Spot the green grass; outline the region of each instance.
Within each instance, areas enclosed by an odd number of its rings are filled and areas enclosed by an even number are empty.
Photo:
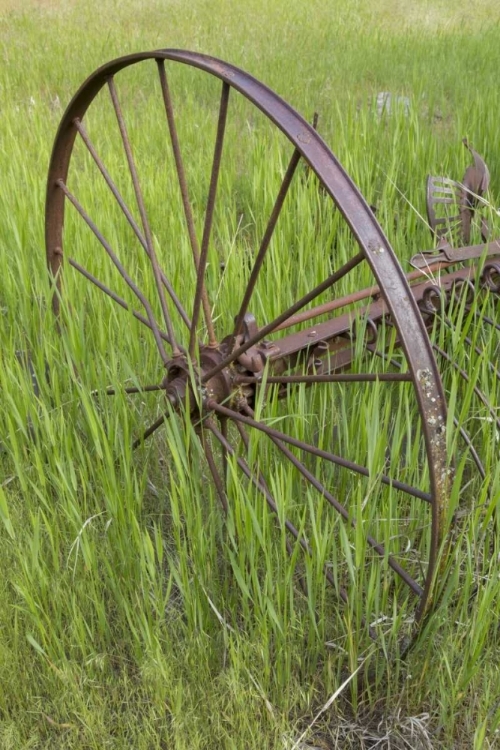
[[[114,56],[163,46],[206,52],[238,65],[274,89],[309,119],[318,110],[320,132],[376,211],[405,271],[414,252],[433,246],[425,221],[425,177],[429,172],[460,178],[470,159],[460,141],[465,136],[488,161],[492,178],[489,219],[498,234],[498,12],[495,2],[342,3],[176,2],[27,3],[0,0],[1,89],[0,190],[0,440],[0,748],[284,748],[327,747],[495,748],[500,732],[498,507],[500,478],[498,427],[473,390],[480,387],[498,416],[498,381],[487,364],[499,361],[499,333],[481,321],[481,315],[498,316],[498,298],[480,297],[470,312],[460,298],[449,312],[457,329],[438,328],[432,336],[471,377],[466,383],[448,362],[439,360],[450,408],[447,435],[457,474],[450,491],[450,545],[437,588],[435,607],[407,659],[398,658],[398,641],[412,617],[412,601],[366,544],[365,528],[401,555],[417,578],[427,558],[429,509],[379,482],[388,466],[401,480],[427,489],[428,473],[413,389],[407,384],[388,391],[384,384],[292,390],[284,403],[265,393],[255,408],[267,425],[370,466],[370,478],[357,478],[310,455],[300,460],[348,506],[357,528],[342,524],[323,498],[261,433],[251,434],[248,461],[254,472],[262,471],[278,506],[278,522],[268,513],[262,493],[246,480],[234,459],[228,458],[229,517],[225,520],[191,419],[171,416],[156,437],[132,454],[132,441],[165,407],[157,395],[95,397],[94,389],[159,382],[164,370],[149,333],[66,266],[61,335],[52,316],[43,242],[44,190],[50,150],[63,109],[86,76]],[[232,93],[207,278],[218,334],[227,335],[291,152],[289,144],[254,108]],[[350,234],[313,177],[300,166],[251,304],[261,326],[356,252]],[[190,309],[195,279],[168,144],[158,82],[153,63],[126,72],[116,80],[140,171],[157,251],[186,308]],[[207,195],[220,86],[195,71],[175,69],[170,80],[199,234]],[[83,146],[78,142],[68,183],[145,290],[155,296],[148,267]],[[98,150],[130,205],[135,204],[109,103],[102,94],[85,122]],[[98,244],[67,207],[65,250],[132,301]],[[375,100],[382,90],[410,98],[410,111],[377,118]],[[454,415],[477,444],[487,475],[482,481],[453,423]],[[287,554],[285,516],[306,536],[315,556],[305,556],[295,542]],[[341,295],[373,283],[364,265],[335,290]],[[35,398],[29,374],[14,352],[30,350],[41,393]],[[346,607],[324,580],[323,565],[352,594]],[[368,612],[380,638],[372,642],[362,621]],[[367,367],[381,371],[389,367],[374,357]],[[364,367],[362,338],[355,367]],[[175,331],[187,343],[181,322]]]

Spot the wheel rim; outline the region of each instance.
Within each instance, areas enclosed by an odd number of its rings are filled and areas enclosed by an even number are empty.
[[[378,555],[385,566],[404,587],[402,610],[412,611],[418,624],[430,607],[444,525],[449,478],[445,438],[446,408],[438,370],[418,307],[394,253],[365,200],[313,127],[267,87],[231,65],[207,56],[175,50],[162,50],[120,58],[99,69],[86,81],[67,108],[57,134],[49,171],[46,210],[47,263],[59,286],[53,302],[57,313],[61,294],[60,273],[63,254],[65,204],[70,202],[88,235],[94,237],[103,254],[142,308],[131,314],[150,330],[165,373],[150,388],[164,391],[173,409],[181,412],[187,404],[198,425],[207,463],[225,511],[228,507],[224,473],[207,434],[221,452],[223,465],[232,457],[242,475],[262,493],[269,507],[280,515],[279,502],[269,487],[272,481],[250,463],[249,433],[264,435],[271,446],[271,466],[276,466],[276,455],[291,467],[302,487],[333,508],[354,534],[364,522],[364,507],[355,512],[337,498],[329,470],[308,467],[304,455],[369,482],[377,477],[378,486],[398,496],[382,502],[384,510],[405,506],[395,527],[402,528],[404,512],[412,516],[415,503],[425,506],[426,522],[416,524],[411,533],[420,535],[418,559],[405,567],[387,546],[391,536],[371,511],[370,520],[387,544],[365,532],[362,547]],[[230,115],[234,89],[281,131],[293,149],[260,238],[255,246],[238,303],[230,313],[236,322],[220,331],[209,294],[207,261],[210,256],[225,142],[226,123]],[[294,382],[296,394],[315,387],[331,393],[332,403],[340,403],[351,388],[408,388],[411,416],[419,425],[408,430],[408,439],[419,443],[413,454],[425,463],[421,478],[426,487],[399,480],[383,470],[380,461],[371,468],[359,459],[342,456],[316,438],[299,439],[294,425],[278,431],[259,413],[260,391],[265,389],[269,402],[292,403],[287,395]],[[280,312],[257,324],[251,315],[276,237],[291,185],[300,181],[299,161],[304,159],[323,191],[328,194],[347,224],[359,248],[340,263],[333,257],[331,273],[297,294],[295,302],[283,304]],[[114,78],[119,72],[149,61],[156,76],[171,144],[170,164],[174,166],[192,265],[189,287],[193,302],[170,282],[168,266],[161,254],[148,217],[147,203],[127,127],[127,116]],[[197,229],[170,90],[171,68],[178,64],[198,69],[221,82],[202,228]],[[106,185],[109,195],[146,258],[156,299],[151,303],[127,269],[123,253],[116,253],[70,185],[70,166],[77,138],[95,172]],[[95,147],[84,122],[87,111],[106,86],[118,127],[118,139],[129,174],[134,209],[122,196]],[[296,324],[291,335],[280,332],[298,315],[307,315],[311,306],[332,295],[341,310],[333,327],[318,314],[311,317],[308,330],[314,346],[304,344],[303,326]],[[356,273],[361,264],[368,269],[379,294],[369,306],[360,307],[355,294],[334,296],[342,283],[356,284]],[[65,260],[120,306],[132,306],[72,257]],[[349,591],[325,563],[325,573],[342,599],[349,600]],[[315,552],[298,527],[287,520],[283,521],[307,553]],[[386,423],[384,429],[390,432],[391,396],[381,397]],[[155,432],[165,417],[161,416],[145,432],[139,442]],[[399,361],[390,354],[395,343],[403,350]],[[361,616],[365,625],[371,621],[370,611]],[[200,341],[201,320],[206,334]],[[342,419],[340,406],[334,419]]]

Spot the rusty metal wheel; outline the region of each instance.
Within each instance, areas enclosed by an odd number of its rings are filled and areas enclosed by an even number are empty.
[[[166,418],[189,417],[196,428],[224,512],[230,511],[234,474],[275,512],[279,526],[290,534],[289,553],[302,546],[306,563],[322,571],[345,606],[332,609],[332,619],[375,636],[398,623],[401,634],[413,633],[430,608],[445,523],[449,477],[446,443],[446,408],[438,369],[418,306],[393,251],[365,200],[314,128],[271,90],[234,66],[200,54],[174,50],[161,50],[119,58],[96,71],[82,86],[66,110],[56,138],[49,171],[46,210],[47,261],[57,287],[52,304],[57,315],[68,295],[74,315],[86,304],[79,288],[96,288],[124,310],[121,331],[105,343],[94,333],[87,308],[88,357],[96,346],[121,346],[129,337],[140,336],[145,365],[126,392],[162,391],[162,411],[137,440],[138,445],[159,429]],[[62,259],[78,273],[62,283]],[[155,362],[150,383],[143,373]],[[82,275],[91,285],[74,284]]]

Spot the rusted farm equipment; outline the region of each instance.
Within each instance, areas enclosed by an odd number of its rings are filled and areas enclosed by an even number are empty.
[[[163,50],[125,56],[98,69],[82,86],[65,111],[55,142],[48,179],[46,214],[47,264],[58,288],[53,298],[54,313],[59,314],[66,282],[62,286],[62,259],[124,310],[124,321],[137,320],[155,345],[159,372],[153,383],[145,383],[137,372],[137,384],[122,389],[131,394],[159,391],[164,407],[135,443],[140,445],[174,414],[188,416],[197,431],[210,475],[225,513],[231,501],[227,487],[229,464],[257,491],[306,555],[317,555],[317,547],[299,509],[293,522],[283,514],[284,490],[259,459],[259,450],[290,467],[298,496],[307,503],[332,507],[330,550],[321,564],[338,597],[347,603],[364,592],[356,589],[356,573],[339,574],[335,561],[336,535],[363,532],[356,566],[383,578],[390,617],[396,601],[411,633],[430,610],[446,531],[448,498],[453,481],[452,438],[438,360],[457,370],[485,411],[487,421],[500,426],[495,407],[438,340],[428,338],[438,322],[445,331],[450,306],[466,316],[471,298],[487,297],[490,313],[482,308],[481,324],[500,330],[495,312],[500,286],[500,241],[489,241],[487,222],[481,221],[483,244],[470,245],[472,219],[490,178],[484,161],[470,148],[474,161],[461,184],[444,178],[428,178],[428,219],[438,248],[413,257],[414,270],[405,275],[371,208],[314,128],[266,86],[232,65],[201,54],[175,50]],[[228,113],[235,94],[264,115],[272,133],[281,131],[292,151],[259,242],[235,262],[227,248],[213,248],[213,227],[217,214]],[[146,66],[155,78],[170,150],[168,195],[159,214],[180,207],[189,250],[171,236],[168,252],[163,251],[148,216],[149,186],[142,184],[119,95],[119,74]],[[346,223],[339,230],[343,246],[335,245],[327,262],[330,270],[305,288],[301,280],[307,269],[297,259],[290,263],[290,281],[282,304],[272,298],[274,268],[268,267],[292,183],[309,192],[312,174],[323,210]],[[201,201],[193,200],[171,96],[170,77],[186,67],[221,85],[205,207],[202,231],[198,233],[194,212]],[[130,176],[129,196],[122,195],[87,127],[87,110],[109,93],[109,115],[116,126],[125,170]],[[76,194],[86,167],[99,173],[128,233],[117,249],[92,219],[92,191],[82,198]],[[381,411],[374,423],[388,443],[383,464],[359,457],[353,424],[363,413],[363,394],[377,387]],[[471,434],[455,420],[469,469],[486,474]],[[70,256],[81,229],[104,251],[99,261],[87,252],[86,263]],[[391,446],[395,402],[404,403],[405,439]],[[363,619],[372,635],[377,635],[381,611],[367,601]],[[239,301],[232,310],[216,308],[225,301],[219,287],[227,283],[238,289]],[[140,262],[139,278],[150,272],[156,300],[148,300],[132,270]],[[199,99],[191,108],[206,117],[205,84],[200,77]],[[300,211],[289,197],[287,214],[301,232]],[[306,421],[294,417],[299,397],[311,408]],[[328,420],[313,413],[319,403],[331,405]],[[71,230],[63,228],[66,203],[73,208]],[[125,291],[118,293],[107,284],[112,271]],[[267,289],[270,319],[259,319]],[[480,343],[467,336],[467,345],[480,356]],[[250,445],[256,434],[261,440],[257,454]],[[242,119],[239,130],[251,129],[251,120]],[[495,362],[488,362],[493,377],[500,377]],[[136,220],[128,197],[135,202],[140,219]],[[137,243],[133,252],[124,246],[133,240]],[[183,280],[175,289],[171,277]],[[131,307],[134,297],[143,309]],[[130,96],[131,77],[124,88]]]

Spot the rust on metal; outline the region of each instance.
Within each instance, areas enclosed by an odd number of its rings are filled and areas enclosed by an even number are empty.
[[[475,210],[489,186],[490,174],[486,164],[480,155],[464,139],[463,143],[473,156],[474,164],[468,167],[461,183],[445,177],[435,177],[429,176],[427,182],[427,213],[430,227],[437,238],[451,240],[455,234],[461,243],[468,244],[470,241],[471,225]],[[483,218],[481,222],[481,232],[484,242],[488,240],[489,232],[487,221]]]
[[[500,240],[489,241],[489,229],[483,220],[480,229],[485,244],[470,245],[472,219],[489,184],[489,172],[483,159],[465,142],[474,160],[460,184],[446,178],[428,178],[427,205],[430,227],[439,244],[435,250],[421,252],[411,260],[416,270],[405,275],[374,212],[317,131],[317,114],[311,125],[269,88],[238,68],[209,56],[178,50],[159,50],[126,56],[106,64],[89,77],[72,99],[59,126],[49,168],[46,203],[46,259],[56,289],[52,305],[57,315],[62,291],[61,268],[65,252],[64,213],[67,202],[95,237],[143,309],[133,310],[125,300],[71,256],[67,263],[152,332],[163,371],[158,383],[125,389],[126,394],[163,391],[167,407],[134,444],[135,448],[155,433],[172,413],[190,411],[223,512],[230,512],[225,480],[228,457],[232,456],[243,475],[262,493],[271,511],[279,516],[278,502],[262,472],[249,463],[249,431],[264,435],[307,486],[323,498],[348,525],[356,527],[349,509],[299,455],[315,457],[355,475],[370,477],[370,467],[270,426],[255,413],[260,388],[274,388],[280,399],[287,399],[290,388],[301,385],[311,388],[327,383],[342,383],[355,389],[362,383],[387,383],[389,387],[410,387],[423,436],[429,481],[425,489],[383,472],[377,479],[406,499],[423,501],[430,517],[426,561],[417,577],[383,542],[366,533],[366,542],[406,587],[414,602],[414,622],[421,623],[431,608],[444,534],[452,463],[446,440],[447,409],[436,356],[441,356],[427,333],[455,297],[470,289],[473,295],[499,292],[500,266],[494,259],[500,252]],[[234,323],[218,335],[206,278],[226,130],[234,95],[231,90],[245,98],[285,135],[291,147],[291,155],[255,254],[240,302],[232,313]],[[120,71],[148,60],[156,62],[178,187],[196,280],[191,309],[185,309],[156,253],[152,231],[118,93],[117,77]],[[344,263],[333,253],[331,274],[269,320],[258,322],[252,313],[256,290],[300,161],[349,226],[358,247]],[[175,64],[196,68],[222,82],[208,192],[199,243],[177,126],[167,69]],[[150,264],[161,313],[156,319],[154,309],[78,198],[66,187],[76,138],[83,142]],[[113,105],[140,218],[140,227],[105,167],[84,126],[84,116],[99,92],[107,87]],[[388,360],[389,372],[355,371],[356,353],[360,346],[364,353]],[[358,267],[365,266],[373,278],[372,286],[340,294],[341,283],[355,280]],[[283,526],[309,556],[314,552],[302,533],[286,518]],[[404,366],[388,354],[383,334],[385,330],[393,331],[392,344],[404,352]],[[325,565],[324,574],[345,603],[350,595]],[[482,274],[466,262],[485,259]],[[311,307],[328,290],[331,300]],[[198,319],[203,318],[206,336],[201,335]],[[429,273],[445,270],[437,282]],[[215,445],[221,453],[222,471],[214,451]],[[310,326],[288,333],[284,331],[312,322]],[[241,441],[236,447],[229,423]],[[457,236],[465,246],[452,246]],[[188,335],[184,346],[179,329]],[[474,450],[466,433],[463,440]]]

